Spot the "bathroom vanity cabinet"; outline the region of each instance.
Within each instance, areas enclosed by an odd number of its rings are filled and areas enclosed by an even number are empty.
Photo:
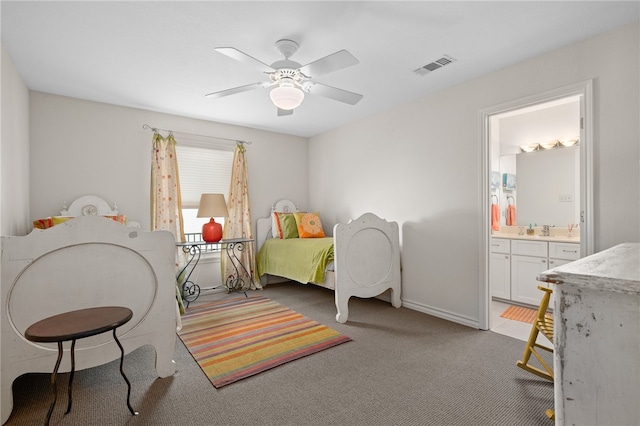
[[[580,258],[580,244],[571,242],[561,242],[549,241],[555,237],[548,237],[548,241],[534,235],[534,237],[512,238],[491,237],[490,274],[491,296],[498,298],[534,306],[539,305],[542,294],[537,287],[542,284],[535,278],[542,272],[568,263]]]
[[[507,300],[511,300],[511,253],[510,255],[511,240],[504,238],[491,238],[490,266],[490,280],[491,296]]]

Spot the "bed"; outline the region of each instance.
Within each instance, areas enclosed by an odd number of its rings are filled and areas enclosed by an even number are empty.
[[[91,307],[117,305],[128,307],[133,311],[133,318],[117,330],[126,354],[146,344],[155,347],[155,368],[159,377],[171,376],[176,369],[173,359],[175,349],[177,324],[175,278],[175,244],[173,235],[168,231],[145,232],[133,227],[126,226],[111,217],[101,217],[101,211],[93,203],[80,217],[70,218],[47,229],[35,229],[26,236],[3,236],[1,266],[1,343],[2,351],[0,375],[1,394],[0,417],[3,424],[9,418],[13,405],[12,384],[15,379],[24,373],[51,373],[57,358],[57,347],[55,343],[37,343],[28,341],[23,334],[29,325],[46,317],[69,311]],[[104,364],[120,358],[120,350],[108,332],[80,340],[76,343],[76,371]],[[60,372],[70,371],[69,344],[66,342]]]
[[[398,309],[401,305],[401,286],[399,236],[399,230],[396,222],[389,222],[371,213],[367,213],[345,224],[335,224],[332,237],[303,238],[287,237],[285,230],[288,226],[277,219],[285,215],[300,213],[294,203],[289,200],[281,200],[273,205],[270,217],[257,219],[257,271],[263,285],[280,281],[291,280],[306,284],[313,284],[334,290],[337,311],[336,320],[341,323],[348,321],[348,301],[353,296],[363,298],[375,297],[391,289],[391,304]],[[307,252],[309,246],[313,247],[313,252]]]

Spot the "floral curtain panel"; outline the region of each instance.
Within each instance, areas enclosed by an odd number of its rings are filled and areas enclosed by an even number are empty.
[[[165,138],[158,133],[154,133],[153,138],[152,166],[151,171],[151,230],[167,230],[174,234],[176,241],[184,241],[184,234],[182,226],[182,211],[178,167],[176,152],[176,141],[171,133]]]
[[[242,144],[238,144],[235,149],[232,169],[230,190],[227,202],[229,216],[225,222],[224,239],[242,238],[253,239],[248,191],[248,178],[247,165],[245,157],[245,149]],[[260,281],[255,279],[255,252],[254,244],[243,244],[243,250],[235,252],[243,265],[247,266],[246,271],[239,267],[238,273],[245,276],[241,277],[245,284],[245,288],[235,290],[262,289]],[[236,274],[236,270],[226,255],[221,257],[221,268],[223,284],[230,277]]]
[[[164,230],[172,232],[176,241],[185,241],[184,233],[182,225],[182,210],[176,149],[176,141],[171,133],[166,139],[156,132],[153,136],[152,163],[151,168],[151,194],[150,198],[151,210],[151,230]],[[181,294],[180,283],[177,281],[176,294],[177,306],[180,313],[184,313]],[[176,248],[176,271],[184,262],[184,254],[181,249]]]

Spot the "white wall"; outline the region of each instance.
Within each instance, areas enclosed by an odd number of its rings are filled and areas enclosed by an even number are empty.
[[[503,103],[594,78],[594,148],[595,250],[599,251],[625,241],[640,241],[640,191],[639,70],[639,27],[637,22],[608,33],[580,42],[490,74],[402,106],[312,138],[309,146],[310,208],[322,211],[328,221],[345,221],[369,210],[400,224],[401,232],[403,279],[403,302],[406,306],[472,325],[479,320],[480,253],[482,206],[482,153],[479,111]],[[461,61],[453,66],[465,66]]]
[[[0,235],[25,235],[30,229],[28,218],[29,212],[29,103],[28,90],[10,58],[2,45],[1,50],[1,103],[0,170],[1,181],[0,190]]]
[[[31,113],[31,184],[30,189],[31,213],[28,221],[59,214],[63,201],[69,203],[79,196],[95,193],[111,204],[116,202],[120,212],[127,215],[128,220],[140,222],[142,229],[148,230],[150,226],[150,172],[152,131],[142,129],[143,123],[158,128],[203,135],[250,141],[246,151],[249,174],[250,201],[254,226],[257,218],[269,216],[272,203],[281,198],[291,199],[303,208],[307,203],[307,139],[293,136],[122,107],[32,91],[30,95]],[[190,279],[202,287],[221,286],[219,257],[204,257]],[[174,133],[178,142],[189,135]]]
[[[30,191],[31,209],[30,220],[58,214],[64,201],[70,202],[84,194],[97,194],[110,203],[116,202],[121,213],[126,214],[128,219],[140,222],[143,229],[150,229],[150,168],[152,131],[142,129],[143,123],[158,128],[204,135],[252,141],[247,147],[246,156],[249,167],[249,184],[253,223],[259,217],[269,216],[271,205],[280,198],[290,198],[303,207],[307,204],[307,139],[299,137],[228,125],[42,93],[31,91],[31,182]],[[180,142],[180,134],[176,133],[176,139]]]

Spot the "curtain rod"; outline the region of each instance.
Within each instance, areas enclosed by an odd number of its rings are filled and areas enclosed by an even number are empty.
[[[176,131],[166,129],[162,129],[154,127],[152,127],[147,124],[143,124],[142,128],[146,130],[150,130],[155,132],[162,131],[168,132],[169,134],[178,133],[193,136],[201,137],[218,139],[223,140],[235,142],[237,143],[250,145],[253,142],[249,141],[246,141],[226,138],[214,136],[196,134],[192,133]]]

